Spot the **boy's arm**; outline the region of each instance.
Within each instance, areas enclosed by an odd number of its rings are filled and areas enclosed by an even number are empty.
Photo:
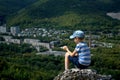
[[[77,55],[77,51],[75,49],[72,53],[68,48],[67,52],[71,55],[69,56],[76,56]]]
[[[63,49],[67,51],[68,52],[70,56],[75,56],[77,53],[77,51],[75,50],[72,52],[69,50],[67,46],[63,46]]]

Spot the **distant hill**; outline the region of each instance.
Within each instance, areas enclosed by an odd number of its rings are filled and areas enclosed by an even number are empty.
[[[113,12],[120,11],[120,4],[119,6],[120,1],[118,0],[39,0],[34,3],[20,10],[13,16],[9,17],[8,21],[7,22],[9,26],[15,25],[19,25],[24,28],[27,27],[37,26],[38,27],[62,28],[68,29],[89,29],[87,28],[94,29],[98,29],[98,30],[102,29],[110,29],[113,27],[117,29],[119,24],[120,24],[117,20],[113,20],[109,17],[106,16],[106,13],[109,12]],[[99,29],[98,28],[96,27],[99,27]]]
[[[0,24],[1,24],[7,20],[5,20],[6,16],[7,16],[17,12],[19,10],[27,6],[36,1],[37,0],[0,0]]]

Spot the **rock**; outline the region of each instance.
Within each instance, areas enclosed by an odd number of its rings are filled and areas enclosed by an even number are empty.
[[[53,79],[56,80],[111,80],[112,78],[112,76],[110,75],[103,75],[97,74],[96,70],[88,69],[84,69],[80,70],[80,69],[73,68],[71,69],[65,70],[65,71],[61,73]]]

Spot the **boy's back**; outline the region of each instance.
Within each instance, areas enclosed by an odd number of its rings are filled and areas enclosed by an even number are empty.
[[[79,57],[79,63],[83,65],[87,65],[86,66],[90,65],[91,61],[90,49],[89,48],[85,42],[81,42],[77,44],[75,49],[76,49],[77,52]]]

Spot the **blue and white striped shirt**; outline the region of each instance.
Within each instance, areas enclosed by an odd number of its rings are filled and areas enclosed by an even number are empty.
[[[80,64],[87,66],[90,65],[91,61],[90,49],[85,42],[81,42],[77,44],[75,48],[76,52],[77,50],[78,56],[79,60],[78,58]]]

